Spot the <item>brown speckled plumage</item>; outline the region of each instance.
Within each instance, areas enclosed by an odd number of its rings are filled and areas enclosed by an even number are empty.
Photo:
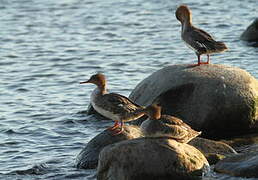
[[[192,139],[201,134],[201,132],[198,132],[194,130],[180,119],[169,115],[161,115],[161,109],[159,106],[155,105],[150,105],[152,106],[147,107],[145,111],[146,115],[150,117],[142,123],[141,128],[143,132],[146,136],[163,137],[169,137],[174,139],[178,141],[179,142],[186,143],[190,141]]]
[[[81,82],[81,84],[86,83],[92,83],[98,86],[97,87],[92,93],[91,96],[91,103],[94,109],[99,113],[105,117],[113,120],[116,122],[114,126],[110,128],[112,130],[119,125],[117,125],[118,120],[121,124],[121,131],[123,126],[123,122],[130,121],[137,119],[144,115],[143,111],[142,113],[143,108],[139,105],[136,104],[126,97],[119,94],[113,93],[108,93],[106,90],[106,80],[104,75],[99,73],[94,75],[88,80],[84,82]]]

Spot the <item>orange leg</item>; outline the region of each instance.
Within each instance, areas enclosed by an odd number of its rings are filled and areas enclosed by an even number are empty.
[[[118,131],[116,131],[112,134],[113,136],[121,134],[123,131],[123,124],[124,124],[122,120],[121,123],[119,130],[118,128]]]
[[[202,64],[207,64],[202,62],[201,61],[200,55],[196,54],[198,58],[198,63],[196,64],[191,64],[190,67],[194,67],[199,66]]]
[[[108,128],[108,130],[111,130],[112,131],[118,128],[119,126],[119,125],[118,121],[115,121],[115,124],[113,126]]]
[[[207,64],[209,64],[210,60],[210,56],[211,55],[207,54]]]
[[[205,64],[209,64],[210,59],[209,58],[209,54],[207,54],[207,58],[208,58],[207,62],[201,62],[201,56],[197,54],[198,59],[198,63],[197,64],[193,64],[189,66],[192,67],[199,66]]]
[[[206,62],[201,62],[200,55],[196,55],[198,56],[198,66],[202,65],[203,64],[209,64],[209,55],[207,55],[208,57],[208,61]]]
[[[198,59],[198,66],[202,65],[201,64],[201,60],[200,55],[197,55]]]

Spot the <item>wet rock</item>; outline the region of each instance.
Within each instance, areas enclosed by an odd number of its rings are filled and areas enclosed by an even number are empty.
[[[240,38],[241,40],[248,41],[253,41],[258,42],[258,18],[256,18],[251,25],[250,24],[247,28],[242,34]]]
[[[224,155],[229,154],[235,154],[237,153],[232,147],[225,143],[218,141],[211,140],[203,138],[197,137],[187,143],[193,146],[202,152],[202,153],[207,154],[212,154],[210,153],[216,154],[220,154]]]
[[[207,153],[205,154],[204,154],[210,165],[214,165],[215,164],[221,160],[225,158],[226,158],[226,156],[221,154],[213,153]]]
[[[248,146],[251,145],[258,144],[258,135],[257,133],[255,134],[251,134],[245,135],[234,137],[230,139],[224,140],[220,140],[223,142],[224,142],[229,145],[236,149],[238,152],[238,150],[241,151],[242,147],[246,147],[248,144]]]
[[[152,104],[154,102],[159,102],[162,107],[162,113],[175,116],[183,120],[194,129],[202,132],[202,137],[215,138],[229,137],[231,136],[250,133],[258,129],[258,81],[247,72],[239,68],[222,65],[211,64],[194,67],[189,67],[189,65],[172,65],[161,69],[151,75],[138,84],[129,97],[138,104],[145,106]]]
[[[157,138],[145,137],[116,143],[108,146],[103,149],[100,154],[97,172],[97,180],[129,180],[135,180],[143,179],[154,180],[163,180],[171,179],[175,180],[194,179],[199,175],[199,177],[208,165],[208,162],[202,153],[194,147],[184,143],[180,143],[172,139],[166,138]]]
[[[141,132],[139,127],[135,126],[126,126],[125,124],[123,133],[119,134],[120,135],[113,136],[109,130],[105,130],[96,136],[91,140],[90,140],[86,146],[78,155],[76,159],[76,164],[77,168],[89,169],[96,168],[98,164],[99,154],[102,149],[108,145],[121,141],[137,138],[142,136]]]
[[[206,139],[204,138],[196,137],[187,144],[189,144],[193,146],[199,150],[204,154],[208,161],[210,165],[216,164],[219,161],[225,158],[226,156],[224,155],[236,154],[237,152],[230,146],[224,143],[223,142]]]
[[[249,152],[251,153],[246,153],[235,155],[231,157],[228,157],[218,162],[215,166],[214,170],[217,172],[232,175],[230,176],[235,176],[251,178],[254,177],[254,178],[258,178],[258,152]]]

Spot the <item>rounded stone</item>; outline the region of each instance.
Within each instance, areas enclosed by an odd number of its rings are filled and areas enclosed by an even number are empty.
[[[217,172],[231,175],[232,176],[244,177],[249,178],[258,178],[258,152],[256,151],[257,152],[252,152],[235,155],[231,157],[228,157],[218,162],[215,166],[214,170]]]
[[[229,145],[225,143],[220,141],[216,141],[203,138],[197,137],[193,139],[187,144],[189,144],[193,146],[199,150],[204,154],[219,154],[223,155],[232,154],[237,154],[237,152]]]
[[[257,146],[258,142],[258,133],[252,133],[254,134],[249,134],[235,137],[229,138],[231,139],[221,140],[221,141],[227,144],[236,149],[242,149],[242,147],[252,147],[252,145],[256,144]]]
[[[157,179],[162,180],[169,179],[178,180],[195,179],[199,175],[200,177],[209,165],[206,159],[202,153],[194,147],[184,143],[180,143],[172,139],[166,138],[156,138],[147,137],[143,138],[140,138],[124,141],[107,146],[101,151],[97,171],[97,179],[100,180],[129,180],[137,180],[142,179],[155,180]]]
[[[123,128],[124,128],[124,130],[121,134],[117,135],[112,135],[110,131],[107,129],[102,132],[89,141],[87,144],[76,157],[76,164],[77,168],[89,169],[96,168],[98,164],[99,157],[99,153],[100,153],[102,149],[108,145],[118,142],[131,139],[137,138],[142,136],[142,134],[139,127],[130,125],[130,126],[125,125]]]
[[[175,116],[181,119],[191,126],[194,130],[202,131],[202,137],[215,138],[227,137],[235,135],[250,133],[258,129],[258,81],[247,72],[239,68],[228,66],[211,64],[192,67],[188,65],[172,65],[161,69],[155,72],[139,83],[129,96],[129,98],[138,104],[145,106],[152,104],[154,102],[158,102],[162,107],[162,113]]]
[[[242,33],[240,39],[246,41],[258,42],[258,18],[256,18],[252,23],[252,24],[248,26],[246,30]]]

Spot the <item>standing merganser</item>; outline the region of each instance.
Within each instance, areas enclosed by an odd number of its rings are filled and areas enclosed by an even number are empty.
[[[160,137],[167,137],[172,138],[178,141],[178,142],[185,143],[189,142],[190,140],[196,137],[202,133],[194,130],[180,119],[169,115],[161,115],[161,107],[157,105],[154,104],[149,106],[145,108],[145,114],[150,117],[141,124],[141,129],[143,133],[145,136]]]
[[[194,50],[198,58],[198,66],[202,64],[209,64],[210,58],[209,60],[209,55],[213,53],[217,53],[222,52],[228,49],[224,43],[222,42],[216,41],[206,32],[193,26],[192,23],[192,17],[190,9],[185,5],[182,5],[177,8],[176,13],[176,17],[181,23],[182,27],[181,36],[182,38],[190,48]],[[207,62],[201,62],[200,57],[203,54],[207,54]]]
[[[112,127],[108,128],[108,129],[112,131],[115,130],[115,134],[114,132],[113,135],[117,135],[121,133],[123,130],[123,122],[131,121],[139,118],[145,114],[142,112],[143,108],[139,105],[136,104],[126,97],[119,94],[113,93],[108,93],[106,89],[106,80],[104,75],[99,73],[98,74],[92,75],[89,80],[88,80],[84,82],[80,82],[80,84],[87,83],[92,83],[98,86],[97,87],[93,92],[92,92],[90,100],[93,107],[96,111],[105,117],[111,119],[115,121],[115,123]],[[120,127],[119,125],[118,121],[119,123],[120,121]],[[120,129],[117,131],[118,127]]]

